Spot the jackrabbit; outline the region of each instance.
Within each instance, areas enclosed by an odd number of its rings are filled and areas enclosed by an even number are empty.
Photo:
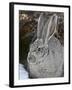
[[[44,14],[45,13],[41,13],[38,20],[37,33],[37,38],[30,46],[30,50],[29,50],[27,58],[28,66],[30,77],[35,78],[41,78],[56,77],[60,77],[64,75],[62,75],[63,71],[64,62],[63,55],[63,49],[64,49],[62,45],[61,46],[60,41],[53,35],[56,33],[57,29],[57,24],[58,16],[55,14],[54,14],[49,18],[47,19]]]

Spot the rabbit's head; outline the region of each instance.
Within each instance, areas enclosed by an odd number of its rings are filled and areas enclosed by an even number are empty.
[[[30,51],[29,51],[27,59],[28,63],[35,63],[35,64],[45,59],[43,58],[46,57],[48,55],[49,55],[48,43],[49,41],[55,33],[56,32],[57,24],[57,15],[56,14],[52,15],[48,20],[46,17],[44,14],[45,13],[41,13],[39,18],[38,21],[37,34],[37,38],[30,46]]]

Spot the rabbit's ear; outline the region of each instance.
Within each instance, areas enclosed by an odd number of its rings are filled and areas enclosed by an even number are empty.
[[[46,41],[43,43],[47,44],[50,39],[54,34],[56,32],[57,24],[57,15],[55,13],[54,15],[50,17],[50,18],[47,22],[44,28],[45,35],[42,37],[44,37],[44,41]]]
[[[37,37],[39,40],[42,36],[43,29],[45,20],[44,13],[41,13],[38,20],[37,33]]]

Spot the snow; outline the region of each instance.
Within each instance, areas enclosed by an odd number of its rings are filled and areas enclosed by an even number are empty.
[[[19,65],[19,72],[20,76],[19,79],[21,80],[28,79],[28,72],[25,70],[24,65],[20,64]]]

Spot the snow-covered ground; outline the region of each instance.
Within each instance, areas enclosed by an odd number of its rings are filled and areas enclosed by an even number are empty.
[[[19,75],[20,73],[19,77],[20,75],[19,79],[22,80],[30,78],[28,77],[28,73],[24,67],[24,65],[20,64],[19,65]]]

